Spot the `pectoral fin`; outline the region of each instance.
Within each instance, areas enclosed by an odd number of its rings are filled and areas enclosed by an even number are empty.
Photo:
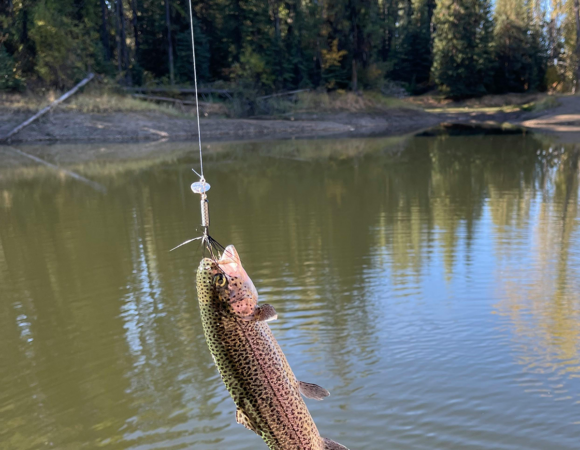
[[[302,394],[303,395],[308,398],[318,400],[322,400],[331,394],[325,389],[315,384],[299,381],[299,389]]]
[[[243,318],[243,320],[252,321],[250,320],[261,321],[265,321],[265,322],[277,319],[277,314],[273,306],[268,304],[263,304],[255,309],[255,311],[250,315]]]
[[[255,320],[259,322],[268,322],[271,320],[275,320],[278,318],[278,314],[272,305],[268,305],[266,302],[262,305],[257,307],[256,308],[253,313],[248,316],[241,317],[242,320],[250,321]]]
[[[236,422],[243,425],[243,426],[252,431],[253,431],[259,435],[261,434],[257,429],[256,425],[254,423],[242,410],[238,408],[236,411]]]
[[[326,438],[322,438],[324,446],[324,450],[348,450],[347,448],[340,444],[332,440]]]

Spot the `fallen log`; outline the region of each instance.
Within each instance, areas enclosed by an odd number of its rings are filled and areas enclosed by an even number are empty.
[[[140,92],[163,93],[195,94],[196,92],[194,88],[187,88],[165,87],[154,87],[150,88],[146,87],[129,87],[123,89],[127,92]],[[232,91],[221,89],[203,88],[199,88],[197,92],[200,94],[215,94],[222,95],[232,100]]]
[[[177,99],[166,97],[155,96],[151,96],[140,94],[131,94],[133,98],[146,100],[153,101],[167,102],[178,103],[182,105],[194,105],[197,104],[193,101],[188,101]]]
[[[307,92],[311,90],[309,89],[299,89],[301,90],[297,90],[282,92],[273,94],[259,97],[256,98],[256,100],[262,100],[277,97],[291,95],[303,92]]]
[[[79,89],[85,85],[94,78],[94,74],[90,73],[88,76],[79,83],[72,89],[50,104],[41,110],[33,116],[15,128],[0,140],[0,142],[8,142],[12,136],[13,136],[24,128],[29,125],[52,109],[53,108],[67,99],[76,93]]]

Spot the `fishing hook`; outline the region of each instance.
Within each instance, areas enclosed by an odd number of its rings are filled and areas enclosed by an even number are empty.
[[[201,225],[203,229],[203,233],[202,236],[187,240],[169,251],[172,251],[191,242],[198,240],[202,240],[202,245],[205,244],[213,257],[213,250],[212,245],[217,242],[209,236],[209,230],[210,223],[209,208],[209,204],[206,192],[211,188],[210,184],[206,182],[205,178],[198,174],[200,177],[200,181],[191,184],[191,191],[201,196],[200,202],[201,214]],[[192,170],[197,174],[197,173],[193,168]]]

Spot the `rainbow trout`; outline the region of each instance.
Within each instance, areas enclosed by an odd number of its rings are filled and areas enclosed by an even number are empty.
[[[218,261],[206,257],[201,261],[197,274],[197,289],[205,337],[214,360],[222,378],[237,407],[236,421],[259,435],[271,450],[349,450],[330,439],[322,438],[301,396],[320,400],[329,395],[328,391],[314,384],[301,382],[296,379],[283,353],[266,322],[277,318],[274,308],[267,304],[258,306],[258,294],[251,280],[243,268],[237,250],[230,244]]]

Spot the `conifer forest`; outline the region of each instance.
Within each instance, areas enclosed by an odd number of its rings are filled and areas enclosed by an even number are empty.
[[[389,81],[400,83],[410,94],[420,94],[435,88],[449,98],[464,98],[489,94],[534,91],[574,92],[580,77],[580,35],[579,0],[384,0],[192,0],[199,82],[204,86],[227,86],[267,94],[280,91],[308,88],[326,90],[379,90]],[[190,86],[193,79],[188,1],[182,0],[1,0],[0,5],[0,90],[7,91],[41,88],[67,89],[92,71],[113,84],[122,86],[167,85]]]

